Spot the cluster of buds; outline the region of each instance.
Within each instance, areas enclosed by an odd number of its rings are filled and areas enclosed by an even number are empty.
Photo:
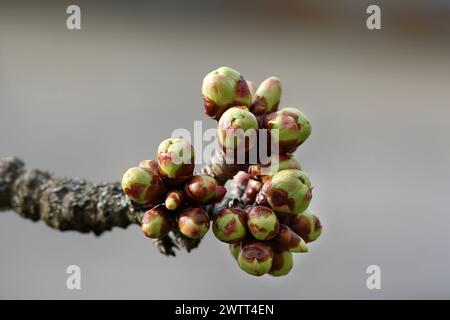
[[[141,208],[146,210],[141,222],[141,229],[148,238],[157,239],[164,237],[171,231],[177,230],[186,237],[193,239],[202,238],[210,228],[210,219],[203,207],[220,201],[226,193],[226,189],[217,183],[215,179],[206,175],[194,175],[194,162],[195,156],[193,146],[184,139],[167,139],[160,143],[157,154],[157,160],[144,160],[136,167],[129,168],[123,175],[121,181],[123,191],[134,206]]]
[[[203,80],[202,91],[205,113],[217,122],[217,136],[221,154],[225,155],[227,162],[219,165],[228,166],[229,150],[235,162],[240,155],[245,155],[244,171],[225,175],[227,180],[234,175],[233,181],[240,191],[238,203],[231,202],[226,205],[213,206],[223,199],[227,191],[214,177],[206,174],[194,175],[194,149],[190,143],[181,139],[167,139],[160,144],[156,160],[144,160],[136,167],[128,169],[122,177],[122,189],[133,205],[146,209],[141,224],[141,229],[147,237],[158,239],[164,237],[171,231],[176,231],[191,239],[200,239],[209,231],[211,217],[213,233],[221,241],[229,244],[231,253],[243,271],[256,276],[264,275],[281,276],[288,274],[293,267],[293,253],[308,253],[308,244],[320,236],[322,228],[319,218],[309,210],[313,189],[311,181],[292,154],[311,134],[311,124],[302,112],[294,108],[279,108],[282,90],[280,79],[272,76],[263,81],[257,88],[237,71],[228,67],[221,67],[209,73]],[[256,150],[258,155],[256,163],[250,166],[250,150]],[[270,158],[269,163],[262,163],[260,156],[263,147]],[[210,217],[205,210],[207,206],[214,209]],[[264,132],[267,141],[262,141],[259,132]]]
[[[241,269],[252,275],[259,276],[266,274],[274,276],[282,276],[288,274],[293,266],[293,253],[308,253],[308,243],[317,239],[321,235],[322,227],[318,217],[308,209],[302,210],[309,202],[310,198],[306,200],[302,193],[291,193],[291,202],[301,202],[300,211],[288,209],[281,211],[278,205],[273,198],[265,205],[252,204],[241,208],[225,208],[216,213],[213,220],[212,229],[215,236],[220,240],[229,244],[231,253],[237,261]],[[295,169],[285,169],[274,175],[274,178],[278,175],[297,175],[302,171]],[[271,190],[275,190],[269,179],[260,190],[260,194],[266,186]],[[253,179],[249,178],[247,187],[253,188],[252,184]],[[293,181],[287,181],[288,186]]]
[[[253,147],[266,148],[266,153],[273,155],[269,163],[262,164],[260,160],[255,164],[248,166],[248,172],[238,172],[234,180],[241,184],[240,188],[244,190],[239,207],[226,208],[215,213],[212,229],[218,239],[229,244],[231,253],[238,262],[241,269],[250,274],[258,276],[269,274],[273,276],[287,275],[293,266],[292,253],[303,253],[308,251],[307,243],[315,240],[320,236],[322,227],[318,218],[308,208],[312,198],[312,185],[308,176],[302,169],[300,164],[292,155],[311,135],[311,124],[304,114],[296,108],[286,108],[278,109],[282,91],[280,79],[272,76],[263,81],[257,89],[251,81],[246,81],[238,71],[228,67],[221,67],[208,74],[203,81],[202,90],[206,114],[217,121],[218,139],[220,147],[225,151],[231,150],[235,152],[241,150],[247,152]],[[257,131],[264,128],[267,135],[267,142],[262,141]],[[258,138],[256,145],[251,138],[252,133]],[[278,150],[273,150],[274,140]]]

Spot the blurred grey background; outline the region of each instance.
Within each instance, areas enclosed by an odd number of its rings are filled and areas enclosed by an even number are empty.
[[[448,1],[241,1],[76,1],[0,1],[0,157],[15,155],[25,159],[29,168],[47,169],[61,176],[77,176],[97,181],[117,181],[123,171],[141,160],[154,157],[158,144],[176,128],[193,129],[193,120],[202,120],[205,129],[216,124],[203,115],[200,88],[204,75],[222,64],[236,68],[248,79],[259,82],[271,75],[281,77],[284,91],[281,106],[297,106],[311,119],[314,133],[296,155],[316,186],[311,208],[317,212],[325,226],[323,236],[310,246],[310,254],[295,255],[295,269],[285,278],[251,277],[240,271],[225,245],[209,233],[199,249],[170,258],[160,255],[136,227],[115,230],[98,238],[71,232],[62,233],[21,218],[12,212],[0,212],[0,298],[62,298],[213,299],[450,298],[450,217],[449,213],[450,183],[450,8]],[[379,4],[382,10],[382,31],[369,31],[366,27],[366,9],[369,4]],[[66,7],[74,2],[82,9],[82,31],[66,30]],[[66,290],[66,266],[78,264],[82,272],[82,291]],[[366,285],[366,267],[372,264],[380,265],[382,272],[382,290],[367,290]]]

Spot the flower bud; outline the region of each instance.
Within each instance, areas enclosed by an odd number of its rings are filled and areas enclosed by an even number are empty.
[[[241,249],[238,257],[238,261],[240,268],[249,274],[257,276],[260,276],[267,273],[270,269],[272,265],[273,251],[271,247],[265,243],[259,242],[249,242],[251,243],[244,244]]]
[[[279,231],[280,225],[277,217],[275,213],[269,208],[261,206],[256,206],[251,208],[248,212],[248,216],[247,225],[251,233],[256,239],[261,240],[267,240],[271,239],[277,235]]]
[[[292,108],[285,108],[275,112],[271,113],[266,116],[263,122],[263,127],[267,129],[271,132],[278,129],[278,134],[279,154],[293,153],[311,134],[311,126],[309,120],[298,109]]]
[[[244,239],[246,235],[246,213],[244,210],[236,208],[230,208],[228,209],[224,209],[218,212],[214,217],[212,229],[215,236],[220,240],[224,242],[231,243],[237,243]]]
[[[311,242],[317,239],[321,234],[322,230],[322,226],[320,221],[318,217],[311,212],[310,210],[306,210],[306,211],[300,214],[293,216],[289,217],[289,224],[290,228],[307,242]]]
[[[292,214],[297,214],[306,210],[312,198],[312,185],[307,175],[302,171],[294,169],[287,169],[279,172],[274,175],[267,181],[263,185],[262,190],[267,196],[267,200],[273,210],[277,212]]]
[[[252,148],[257,142],[257,138],[258,122],[254,115],[245,108],[237,107],[232,107],[225,112],[221,117],[218,123],[218,140],[221,147],[225,150],[234,150],[244,152]]]
[[[184,197],[182,192],[177,190],[168,193],[165,200],[165,207],[169,210],[173,211],[178,209],[183,205],[184,201]]]
[[[242,200],[244,204],[252,204],[254,203],[259,192],[262,186],[262,182],[252,179],[251,178],[248,182],[243,195]]]
[[[165,139],[159,146],[157,160],[158,158],[159,171],[162,176],[169,179],[173,179],[179,181],[184,181],[192,176],[195,165],[195,158],[194,149],[190,143],[183,139]]]
[[[159,206],[147,211],[144,215],[141,224],[141,229],[147,237],[155,239],[163,237],[168,234],[171,230],[173,226],[173,221],[164,206]]]
[[[121,181],[122,189],[129,199],[138,204],[145,205],[155,205],[160,203],[164,187],[160,178],[153,170],[149,168],[134,167],[128,169],[123,175]]]
[[[274,255],[273,259],[272,266],[268,273],[273,276],[283,276],[288,274],[292,268],[293,266],[293,255],[291,252],[287,251],[282,251],[284,252],[275,252]]]
[[[226,189],[222,186],[218,184],[214,178],[208,175],[195,175],[186,183],[184,191],[189,201],[196,204],[212,204],[220,201],[224,197],[226,193]]]
[[[261,83],[256,92],[254,96],[252,105],[250,111],[255,114],[259,115],[276,111],[278,107],[280,101],[282,89],[280,80],[276,77],[269,77]]]
[[[208,214],[203,209],[199,208],[186,208],[179,214],[178,219],[178,226],[181,233],[187,237],[194,239],[201,238],[208,232],[210,224],[210,220]]]
[[[213,119],[218,120],[227,109],[233,106],[240,105],[248,107],[251,105],[251,95],[247,83],[237,70],[227,67],[221,67],[211,72],[204,78],[202,86],[202,93],[204,101],[205,113]]]
[[[301,253],[308,252],[308,248],[305,241],[287,226],[283,224],[280,224],[280,228],[278,234],[274,238],[269,241],[273,249],[277,252],[287,251],[294,252],[299,252]]]

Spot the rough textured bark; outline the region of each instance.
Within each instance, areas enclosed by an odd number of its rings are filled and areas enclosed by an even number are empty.
[[[17,158],[0,158],[0,210],[13,210],[21,216],[34,221],[43,220],[48,226],[62,231],[71,230],[83,233],[93,232],[96,236],[115,227],[125,228],[131,224],[140,224],[144,211],[133,206],[126,198],[122,191],[119,183],[106,183],[94,184],[82,179],[59,178],[45,171],[35,170],[26,171],[24,162]],[[200,240],[188,238],[174,230],[170,235],[154,241],[155,245],[161,253],[174,257],[176,249],[181,247],[189,251],[199,246]],[[238,168],[215,162],[211,174],[223,182],[232,177],[242,166]],[[229,206],[236,202],[244,187],[233,183],[230,191],[223,202],[224,206]],[[214,215],[215,208],[211,205],[210,212]]]
[[[93,184],[82,179],[58,178],[47,172],[38,170],[26,171],[24,162],[17,158],[5,158],[0,160],[0,210],[13,210],[21,216],[34,221],[42,220],[50,227],[63,231],[72,230],[84,233],[92,232],[97,235],[116,227],[125,228],[131,224],[140,224],[144,210],[134,208],[126,198],[122,191],[119,183],[109,183]],[[178,233],[154,241],[155,245],[162,254],[175,256],[175,248],[182,247],[189,251],[198,246],[200,241],[189,239]]]

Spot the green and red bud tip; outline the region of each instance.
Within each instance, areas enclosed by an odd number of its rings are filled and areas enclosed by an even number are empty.
[[[229,150],[246,151],[252,148],[257,142],[257,138],[258,122],[255,116],[245,107],[232,107],[225,112],[221,117],[218,123],[217,130],[219,145],[225,150]]]
[[[239,72],[229,67],[221,67],[211,72],[204,78],[202,86],[202,92],[204,103],[205,113],[213,119],[218,120],[224,112],[232,106],[241,105],[248,107],[251,106],[252,96],[247,83]]]
[[[317,239],[321,234],[322,230],[322,226],[320,221],[318,217],[309,210],[307,210],[302,213],[289,218],[289,225],[291,229],[301,237],[308,243],[313,241]]]
[[[147,237],[155,239],[163,237],[168,234],[171,230],[173,226],[173,221],[164,206],[159,206],[147,211],[144,215],[141,224],[141,229]]]
[[[311,126],[309,121],[304,114],[297,109],[293,108],[285,108],[275,112],[266,115],[263,122],[263,127],[269,130],[269,132],[278,133],[278,138],[279,154],[292,154],[297,148],[297,147],[304,143],[311,134]]]
[[[259,115],[276,111],[280,102],[282,90],[281,85],[279,78],[275,77],[269,77],[261,83],[253,97],[253,102],[251,108],[251,110],[254,114]]]
[[[294,232],[287,226],[283,224],[280,224],[279,232],[274,238],[269,241],[273,249],[277,252],[283,251],[287,251],[301,253],[307,252],[308,248],[304,240]]]
[[[238,261],[240,268],[249,274],[257,276],[261,276],[267,273],[270,269],[272,265],[273,253],[274,255],[272,248],[268,244],[260,242],[250,242],[242,246],[238,257]]]
[[[208,232],[210,224],[210,220],[208,215],[204,209],[198,208],[185,208],[178,216],[178,227],[180,232],[187,237],[194,239],[201,238]]]
[[[158,150],[157,158],[160,174],[165,178],[184,181],[192,176],[195,165],[195,154],[193,146],[187,141],[183,139],[166,139],[159,145]]]
[[[271,209],[263,206],[256,206],[249,209],[248,214],[247,225],[253,237],[259,240],[270,240],[278,234],[280,226],[277,216]]]
[[[239,242],[245,238],[246,234],[246,213],[244,210],[237,208],[231,208],[227,209],[224,209],[218,212],[214,217],[212,229],[215,236],[220,240],[224,242],[231,243],[235,243]]]
[[[162,194],[164,190],[164,187],[160,178],[151,168],[134,167],[129,169],[122,175],[121,184],[122,188],[127,197],[134,202],[141,205],[155,205],[160,203]]]
[[[225,195],[227,190],[222,186],[218,184],[216,180],[212,177],[208,175],[196,175],[191,178],[186,184],[184,190],[187,197],[189,201],[195,204],[210,204],[219,202]]]
[[[312,198],[312,187],[310,179],[305,172],[295,169],[286,169],[275,174],[267,181],[263,185],[262,190],[267,196],[267,200],[273,210],[277,212],[292,214],[298,214],[304,212],[308,207]]]

